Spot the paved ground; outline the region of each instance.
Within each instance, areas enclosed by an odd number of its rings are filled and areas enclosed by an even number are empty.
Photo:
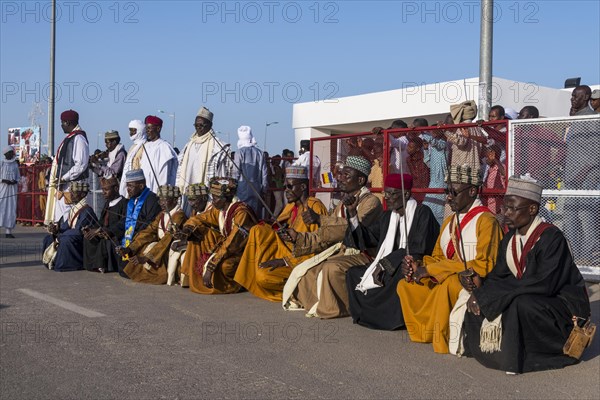
[[[112,274],[101,275],[85,271],[61,273],[46,270],[39,262],[43,230],[39,228],[16,228],[17,239],[0,239],[0,399],[206,398],[507,398],[572,399],[600,398],[600,338],[596,340],[579,365],[560,370],[512,376],[482,367],[474,360],[434,354],[430,345],[411,344],[405,332],[380,332],[356,326],[348,318],[329,321],[308,319],[298,312],[284,312],[279,305],[255,298],[247,293],[223,296],[201,296],[176,287],[135,284]],[[598,325],[600,312],[600,290],[598,284],[590,285],[594,320]]]

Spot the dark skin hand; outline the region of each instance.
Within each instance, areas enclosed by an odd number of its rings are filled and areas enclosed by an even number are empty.
[[[357,214],[357,209],[359,202],[359,196],[345,195],[343,199],[342,198],[342,202],[346,208],[346,210],[348,217],[352,218],[356,216]]]
[[[412,256],[406,256],[402,262],[401,267],[401,271],[404,275],[407,282],[415,283],[422,286],[421,280],[430,276],[425,267],[418,262],[414,260]]]
[[[476,299],[474,295],[472,293],[468,300],[467,305],[467,311],[472,313],[475,315],[480,315],[480,309]]]
[[[47,228],[48,232],[53,235],[55,235],[58,233],[59,229],[58,225],[54,223],[50,223]]]
[[[121,247],[121,246],[116,248],[116,252],[121,256],[123,257],[132,255],[133,253],[130,248],[126,247]]]
[[[141,256],[135,256],[130,259],[134,266],[143,265],[147,263],[153,268],[157,268],[157,265],[154,263],[148,258],[144,256],[140,255]]]
[[[285,267],[286,265],[285,261],[282,259],[275,259],[268,261],[264,262],[259,265],[259,268],[270,268],[270,272],[274,271],[276,269],[281,267]]]
[[[281,229],[277,231],[277,233],[282,240],[286,242],[288,242],[295,243],[295,242],[297,238],[297,233],[294,229],[290,228],[286,228],[288,229]]]
[[[320,215],[310,208],[306,206],[304,207],[306,210],[301,213],[303,220],[306,225],[317,224],[315,225],[320,225]]]
[[[462,271],[458,274],[459,280],[464,289],[471,292],[476,288],[478,288],[482,285],[483,281],[480,275],[475,272],[471,267],[470,269]]]

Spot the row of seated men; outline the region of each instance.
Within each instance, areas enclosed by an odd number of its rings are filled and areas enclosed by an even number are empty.
[[[179,188],[162,185],[157,196],[146,188],[143,173],[139,169],[126,173],[129,200],[119,197],[117,180],[104,179],[101,186],[107,202],[99,220],[85,203],[86,184],[72,183],[69,201],[73,206],[66,219],[49,228],[44,263],[57,271],[87,268],[96,271],[116,271],[134,281],[170,285],[177,283],[201,294],[227,294],[246,290],[260,298],[281,303],[286,310],[303,309],[306,316],[324,318],[352,316],[354,322],[375,329],[406,329],[413,342],[432,343],[434,352],[473,356],[485,366],[513,373],[559,368],[578,362],[578,358],[563,353],[563,346],[576,325],[581,326],[591,315],[585,283],[573,259],[562,231],[538,217],[543,187],[529,177],[510,178],[504,200],[503,216],[508,228],[506,235],[495,217],[480,201],[481,172],[469,166],[451,166],[446,175],[446,199],[453,212],[440,227],[430,209],[411,198],[412,176],[391,174],[385,178],[384,193],[387,211],[365,185],[372,165],[362,156],[348,156],[338,177],[343,199],[329,215],[321,201],[308,195],[308,175],[305,167],[287,167],[285,193],[288,203],[275,222],[259,221],[250,207],[236,200],[236,180],[229,178],[213,178],[208,188],[200,184],[190,186],[187,193],[195,209],[188,220],[178,206]]]

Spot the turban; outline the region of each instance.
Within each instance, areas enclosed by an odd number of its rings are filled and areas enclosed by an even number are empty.
[[[198,183],[194,184],[190,184],[186,189],[186,195],[189,199],[193,199],[199,197],[199,196],[208,195],[209,192],[207,187],[202,183]]]
[[[212,122],[214,114],[208,109],[205,107],[203,107],[198,111],[197,116],[197,117],[201,117],[207,120]]]
[[[144,171],[141,169],[137,169],[135,170],[131,170],[127,172],[126,173],[126,181],[127,183],[131,182],[135,182],[145,180]]]
[[[9,145],[10,146],[8,146],[3,149],[3,153],[1,154],[5,154],[12,151],[13,152],[15,151],[13,147]]]
[[[137,143],[137,141],[145,140],[146,138],[145,126],[143,122],[140,120],[133,120],[129,123],[128,128],[132,128],[136,129],[136,134],[132,136],[130,134],[130,138],[133,142]]]
[[[355,169],[363,174],[368,177],[370,175],[372,164],[371,166],[371,162],[364,157],[360,156],[348,156],[344,165],[344,167],[349,167]]]
[[[112,130],[105,133],[105,140],[109,139],[110,140],[115,139],[120,139],[119,132],[115,130]]]
[[[541,203],[542,194],[543,186],[534,179],[528,174],[518,177],[514,176],[509,178],[505,196],[517,196],[531,200],[539,204]]]
[[[72,182],[71,182],[69,187],[71,192],[88,192],[89,190],[89,185],[87,182],[83,181],[74,181]]]
[[[60,117],[61,121],[73,121],[78,122],[79,120],[79,115],[76,111],[72,110],[67,110],[67,111],[62,112]]]
[[[474,101],[467,101],[460,104],[452,105],[450,108],[450,113],[453,120],[456,125],[464,121],[468,120],[472,120],[476,117],[477,113],[477,106]]]
[[[300,147],[305,149],[307,152],[310,148],[310,140],[301,140],[300,143]]]
[[[162,198],[178,198],[182,195],[181,194],[179,187],[170,185],[160,185],[158,191],[158,196]]]
[[[445,182],[448,184],[454,183],[457,184],[467,184],[476,186],[480,186],[482,183],[482,179],[481,172],[479,168],[474,168],[468,165],[451,165],[447,172],[446,171]]]
[[[236,179],[224,177],[215,177],[210,180],[210,193],[214,196],[220,196],[231,197],[235,196],[237,189],[237,185],[238,183]]]
[[[256,145],[256,141],[249,126],[240,126],[238,129],[238,136],[239,140],[237,145],[238,149],[245,147],[252,147]]]
[[[308,178],[308,169],[307,167],[299,166],[290,166],[285,168],[285,175],[286,179],[303,179],[307,180]]]
[[[150,115],[145,118],[145,124],[150,124],[162,127],[163,125],[163,121],[160,117]]]
[[[402,185],[404,185],[404,190],[411,190],[413,185],[413,179],[411,175],[407,174],[399,175],[401,174],[390,174],[386,176],[384,184],[385,187],[388,187],[402,190]]]

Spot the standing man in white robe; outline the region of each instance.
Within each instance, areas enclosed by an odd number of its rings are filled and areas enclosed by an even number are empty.
[[[79,114],[73,110],[66,110],[61,115],[61,127],[63,131],[67,135],[58,148],[51,169],[49,180],[49,187],[46,210],[45,223],[56,222],[65,214],[70,210],[71,206],[66,204],[62,193],[69,191],[69,183],[75,181],[87,180],[88,176],[89,150],[89,143],[85,131],[82,130],[79,124]]]
[[[12,146],[9,146],[3,150],[4,159],[0,161],[0,226],[6,229],[5,238],[15,238],[11,231],[15,227],[16,219],[18,183],[20,176],[16,154]]]
[[[291,164],[294,166],[304,166],[310,170],[310,162],[311,158],[310,149],[310,140],[301,140],[300,143],[299,158]],[[321,162],[319,157],[315,155],[312,162],[312,181],[313,179],[312,187],[320,187],[321,185],[320,175],[321,167]]]
[[[182,193],[186,193],[189,185],[201,183],[208,187],[210,179],[214,177],[228,177],[231,170],[232,164],[230,152],[230,145],[222,142],[217,139],[212,129],[213,123],[213,114],[209,109],[202,107],[198,112],[194,122],[195,131],[181,153],[181,162],[177,171],[177,175],[176,184]],[[191,210],[186,195],[182,195],[182,208],[189,217]]]
[[[178,165],[177,155],[171,145],[160,137],[163,121],[159,117],[148,115],[145,120],[147,141],[142,146],[141,168],[144,172],[148,188],[156,194],[160,185],[175,185]]]
[[[141,161],[143,153],[143,149],[142,144],[146,143],[146,132],[144,123],[140,120],[133,120],[128,124],[130,136],[130,138],[133,142],[133,144],[129,149],[123,168],[122,175],[123,178],[128,171],[142,168],[141,167]],[[128,198],[126,186],[126,181],[124,178],[120,180],[119,194],[125,198]]]

